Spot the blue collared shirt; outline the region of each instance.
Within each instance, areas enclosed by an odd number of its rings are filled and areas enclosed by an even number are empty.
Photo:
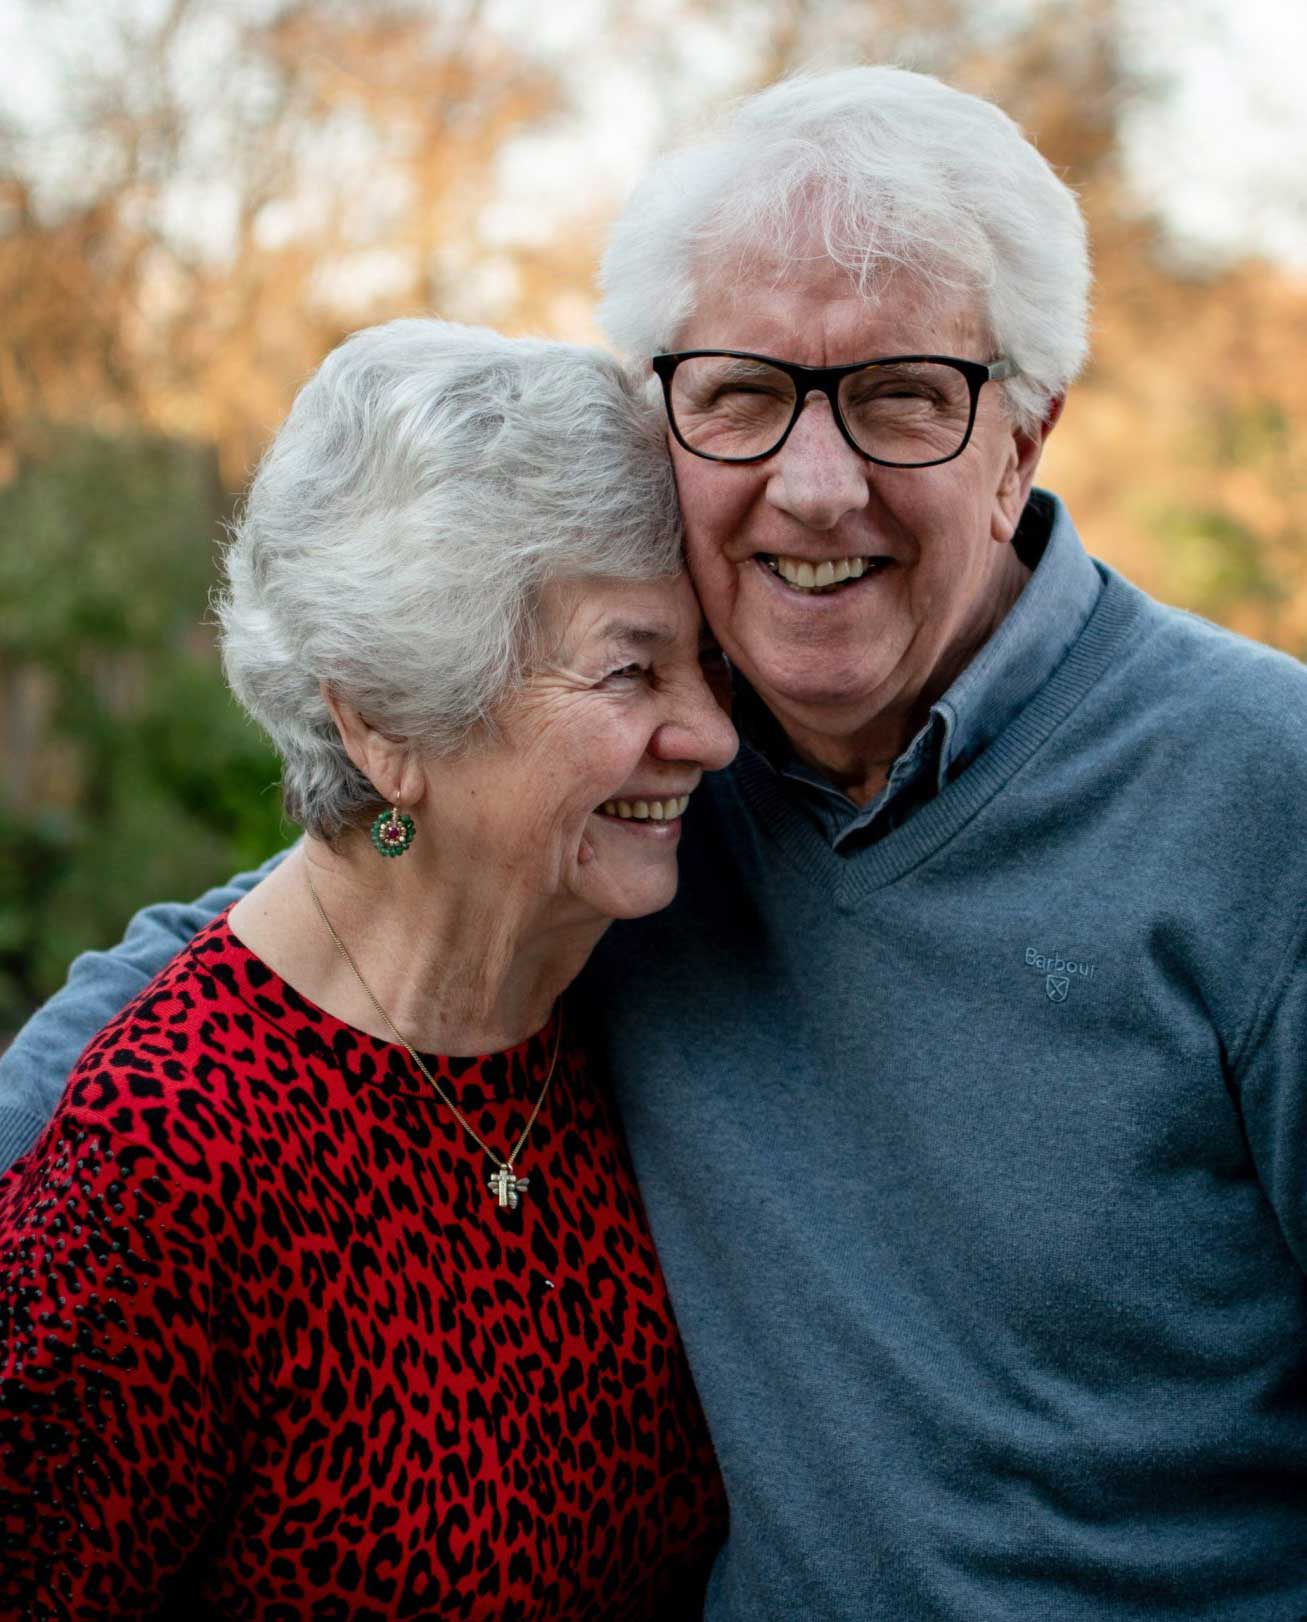
[[[835,850],[859,847],[884,836],[964,770],[1044,685],[1076,640],[1097,603],[1104,582],[1091,558],[1087,555],[1061,502],[1049,492],[1034,490],[1012,543],[1033,572],[1013,606],[994,634],[931,709],[926,722],[894,762],[882,791],[862,807],[796,755],[777,722],[738,675],[736,717],[745,746],[758,752],[776,772],[798,787],[793,797],[817,822]]]

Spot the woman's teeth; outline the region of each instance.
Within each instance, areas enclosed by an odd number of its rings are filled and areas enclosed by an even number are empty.
[[[663,800],[617,800],[605,802],[600,808],[601,814],[622,819],[670,821],[683,814],[691,797],[687,795]]]
[[[840,558],[813,562],[785,556],[762,554],[762,562],[791,586],[803,590],[822,592],[860,578],[868,571],[880,566],[885,560],[871,557]]]

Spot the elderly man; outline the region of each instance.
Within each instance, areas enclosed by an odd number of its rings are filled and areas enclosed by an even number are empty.
[[[733,1524],[707,1596],[710,1618],[1287,1620],[1307,1614],[1307,679],[1298,664],[1156,604],[1087,556],[1057,499],[1031,488],[1041,449],[1083,356],[1088,263],[1073,198],[997,109],[913,73],[862,68],[778,86],[746,103],[720,135],[658,165],[619,223],[605,264],[606,320],[620,346],[652,358],[665,397],[693,580],[735,675],[745,749],[686,825],[680,897],[665,914],[613,931],[588,976],[646,1201],[728,1486]],[[10,1144],[31,1136],[80,1043],[229,892],[141,917],[116,953],[84,960],[3,1067]]]

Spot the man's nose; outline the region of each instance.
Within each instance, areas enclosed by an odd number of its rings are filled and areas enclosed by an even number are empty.
[[[766,500],[807,527],[816,530],[831,530],[849,513],[863,509],[869,501],[867,474],[870,464],[855,452],[842,435],[827,399],[815,392],[809,396],[787,440],[773,458],[766,489]]]

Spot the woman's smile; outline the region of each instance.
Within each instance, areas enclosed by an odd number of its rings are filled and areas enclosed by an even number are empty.
[[[651,831],[666,830],[677,824],[689,803],[690,791],[668,797],[641,796],[633,792],[631,797],[610,800],[598,808],[595,814],[614,820],[634,823]]]

